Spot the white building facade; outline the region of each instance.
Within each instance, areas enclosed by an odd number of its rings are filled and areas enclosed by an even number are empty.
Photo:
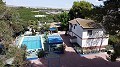
[[[88,47],[92,48],[91,47],[97,48],[95,47],[104,47],[109,44],[108,43],[109,36],[104,33],[104,29],[102,29],[102,27],[98,24],[97,24],[92,20],[87,20],[79,18],[75,18],[77,19],[74,19],[70,21],[69,22],[69,35],[72,37],[76,37],[75,41],[76,39],[76,43],[78,43],[81,47],[86,48],[90,48]]]

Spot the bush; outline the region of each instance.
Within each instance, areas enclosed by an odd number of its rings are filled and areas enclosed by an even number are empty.
[[[107,51],[107,54],[110,55],[111,53],[111,51]]]
[[[38,58],[41,58],[45,56],[45,51],[42,50],[38,52]]]
[[[116,61],[117,55],[114,53],[115,54],[111,55],[111,60],[112,62]]]
[[[48,32],[45,32],[44,38],[47,39]]]
[[[105,47],[107,51],[108,50],[112,50],[113,48],[113,46],[111,45],[109,45]]]
[[[62,53],[64,53],[65,47],[65,45],[61,44],[57,46],[57,50],[61,52]]]
[[[109,40],[109,44],[112,45],[117,44],[115,43],[120,42],[120,38],[119,37],[114,35],[115,36],[110,35]]]
[[[56,28],[55,33],[58,33],[58,29],[59,28],[55,27]]]

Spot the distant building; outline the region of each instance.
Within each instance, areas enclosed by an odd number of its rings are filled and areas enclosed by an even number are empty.
[[[107,35],[105,35],[104,31],[105,31],[101,26],[101,25],[96,23],[92,20],[88,20],[79,18],[75,18],[77,19],[74,19],[70,21],[69,22],[69,34],[71,37],[70,41],[73,43],[77,43],[83,48],[100,48],[98,47],[104,48],[107,44],[108,46],[108,42],[109,36]]]
[[[50,23],[50,26],[49,31],[52,33],[57,33],[59,29],[60,27],[61,29],[61,22],[54,22]]]
[[[54,22],[50,23],[50,28],[55,27],[61,27],[61,22]]]
[[[45,12],[47,14],[59,14],[63,12],[69,12],[69,10],[65,9],[51,9],[47,8],[49,9],[43,8],[45,9],[41,9],[37,11],[31,11],[34,12]]]
[[[46,17],[46,15],[35,15],[36,18],[41,17]]]

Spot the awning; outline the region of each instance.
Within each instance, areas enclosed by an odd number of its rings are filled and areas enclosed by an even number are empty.
[[[56,31],[58,29],[54,27],[53,27],[48,29],[51,31]]]
[[[48,43],[51,44],[59,44],[63,43],[63,38],[62,40],[61,36],[57,35],[49,35],[48,38]]]

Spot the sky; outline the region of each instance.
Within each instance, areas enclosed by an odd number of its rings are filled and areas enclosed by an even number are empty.
[[[34,7],[44,7],[55,8],[59,8],[70,9],[72,6],[74,1],[81,1],[79,0],[4,0],[8,6],[9,5],[13,6],[11,5],[16,6],[21,6]],[[103,4],[102,1],[94,0],[85,0],[95,5],[100,5],[101,4],[102,5]]]

